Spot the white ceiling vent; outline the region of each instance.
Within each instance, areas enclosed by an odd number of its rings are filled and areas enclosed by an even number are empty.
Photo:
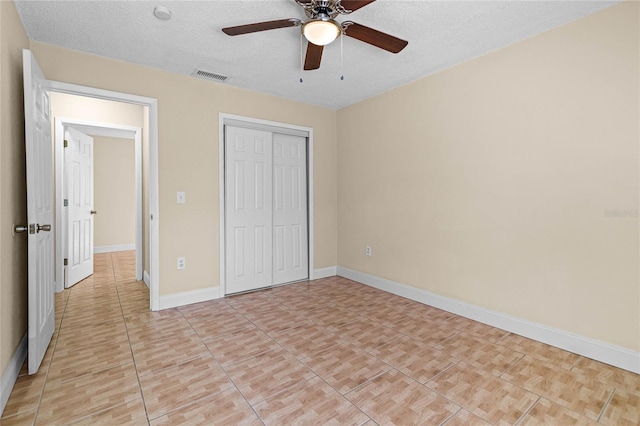
[[[212,72],[199,69],[195,69],[193,73],[191,75],[202,79],[220,82],[222,82],[226,81],[229,77],[224,75]]]

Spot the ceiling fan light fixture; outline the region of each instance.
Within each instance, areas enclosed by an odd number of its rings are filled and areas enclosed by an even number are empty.
[[[324,46],[336,40],[342,31],[340,26],[336,21],[329,19],[327,20],[318,19],[305,22],[302,27],[302,33],[309,42],[319,46]]]

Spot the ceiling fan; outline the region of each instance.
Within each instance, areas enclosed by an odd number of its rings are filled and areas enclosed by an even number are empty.
[[[303,70],[317,70],[320,66],[324,46],[332,42],[342,35],[348,36],[393,53],[398,53],[407,46],[408,42],[393,36],[351,21],[346,21],[339,23],[335,21],[336,16],[349,14],[375,1],[376,0],[294,0],[303,8],[307,17],[305,21],[294,18],[269,21],[224,28],[221,30],[226,34],[232,36],[282,28],[301,26],[302,33],[308,41]]]

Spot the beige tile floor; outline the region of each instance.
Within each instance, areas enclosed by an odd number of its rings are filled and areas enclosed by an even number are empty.
[[[229,425],[399,424],[403,425],[570,424],[640,425],[640,376],[338,277],[305,282],[159,312],[148,312],[149,294],[145,284],[135,281],[133,252],[96,255],[96,274],[56,297],[56,332],[38,374],[30,376],[21,373],[0,422],[0,426],[69,424],[142,425],[214,424]]]

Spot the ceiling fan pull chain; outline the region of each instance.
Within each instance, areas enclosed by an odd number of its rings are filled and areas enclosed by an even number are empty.
[[[343,54],[343,42],[344,38],[342,34],[340,37],[340,56],[341,54],[340,63],[340,72],[341,70],[340,80],[343,81],[344,79],[344,73]]]
[[[304,64],[304,58],[303,35],[304,34],[300,33],[300,64],[301,70],[303,70]],[[303,79],[301,76],[298,82],[303,83]]]

